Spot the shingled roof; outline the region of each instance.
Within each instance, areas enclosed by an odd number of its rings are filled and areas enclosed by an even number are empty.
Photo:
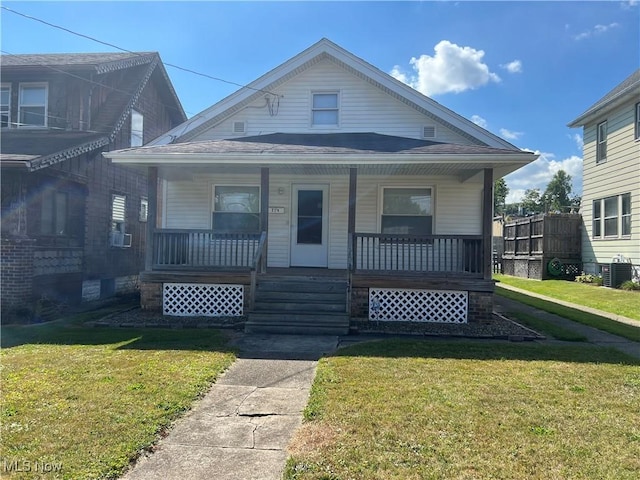
[[[584,126],[592,117],[600,113],[605,109],[615,106],[619,101],[623,101],[627,96],[632,95],[640,96],[640,68],[629,76],[622,82],[600,99],[577,118],[567,125],[570,127]]]

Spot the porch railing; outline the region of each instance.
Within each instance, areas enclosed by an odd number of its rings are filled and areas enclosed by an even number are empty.
[[[261,261],[262,253],[266,239],[266,233],[258,234],[251,234],[215,233],[209,230],[162,229],[153,231],[153,269],[176,269],[181,270],[215,268],[228,269],[243,269],[248,270],[256,268],[256,262]]]
[[[351,272],[374,272],[378,273],[397,272],[407,272],[443,274],[457,274],[476,277],[483,277],[483,245],[482,236],[477,235],[426,235],[422,236],[393,234],[356,233],[351,235],[349,264]]]

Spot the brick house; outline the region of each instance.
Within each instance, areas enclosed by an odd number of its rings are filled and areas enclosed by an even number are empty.
[[[94,53],[86,54],[2,55],[1,60],[1,136],[0,156],[2,199],[1,251],[2,271],[2,309],[22,306],[45,296],[59,302],[75,303],[107,297],[135,286],[144,258],[147,203],[147,179],[145,173],[112,163],[101,156],[104,151],[144,144],[184,121],[186,117],[158,53]]]

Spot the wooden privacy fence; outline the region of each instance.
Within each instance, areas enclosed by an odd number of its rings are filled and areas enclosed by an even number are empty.
[[[580,273],[581,269],[581,216],[577,214],[541,214],[533,216],[514,220],[504,224],[504,252],[502,256],[502,267],[505,274],[519,277],[539,279],[560,278],[570,278]]]
[[[441,273],[463,274],[480,277],[483,275],[483,252],[481,236],[463,235],[454,236],[444,235],[426,235],[422,236],[391,234],[356,233],[351,236],[350,247],[350,270],[356,271],[396,272],[401,271],[428,273]]]

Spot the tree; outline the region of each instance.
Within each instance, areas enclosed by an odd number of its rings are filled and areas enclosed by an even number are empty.
[[[543,211],[542,196],[541,198],[540,190],[536,188],[537,189],[529,189],[525,190],[524,196],[520,204],[524,214],[531,214],[542,213]]]
[[[560,213],[564,211],[568,211],[571,207],[572,203],[570,199],[570,195],[572,190],[571,181],[571,176],[567,174],[564,170],[559,170],[548,184],[543,196],[543,201],[546,211],[551,211]]]
[[[503,177],[494,182],[494,215],[499,215],[504,213],[505,207],[505,201],[507,196],[509,192],[509,189]]]

